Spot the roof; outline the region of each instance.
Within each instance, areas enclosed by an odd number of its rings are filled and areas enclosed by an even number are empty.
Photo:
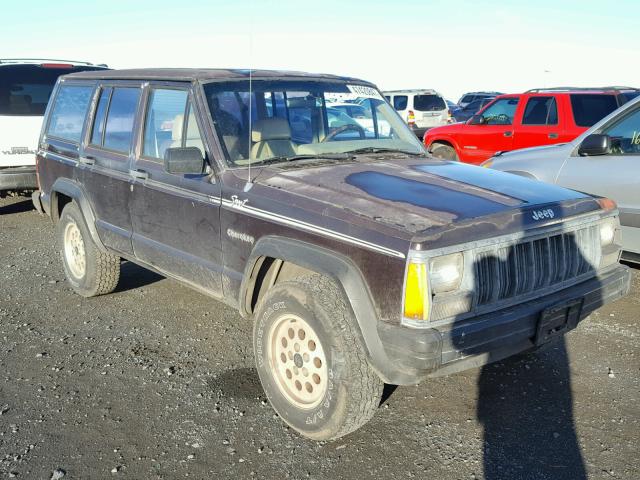
[[[501,92],[493,91],[474,91],[472,92],[468,92],[462,95],[463,97],[469,95],[496,95],[494,96],[502,95],[502,93]]]
[[[639,89],[632,87],[616,86],[594,87],[560,87],[538,88],[528,90],[523,93],[600,93],[607,92],[630,91],[634,91]]]
[[[348,81],[373,85],[369,82],[351,77],[345,77],[333,75],[290,71],[267,70],[231,69],[168,68],[147,68],[143,69],[127,69],[73,73],[64,77],[71,79],[107,79],[130,80],[164,80],[187,81],[202,80],[200,81],[227,79],[248,79],[251,75],[251,79],[318,79]]]
[[[431,95],[439,94],[436,90],[432,89],[403,89],[399,90],[386,90],[382,92],[385,94],[397,94],[401,93],[416,94],[433,94]]]
[[[51,64],[70,64],[76,66],[93,66],[98,67],[107,68],[107,65],[103,64],[95,64],[87,62],[71,60],[53,59],[25,58],[0,58],[0,65],[21,65],[26,64],[30,65]]]

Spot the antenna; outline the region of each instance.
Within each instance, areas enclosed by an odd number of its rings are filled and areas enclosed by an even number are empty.
[[[248,135],[248,159],[247,182],[243,190],[244,192],[248,192],[253,186],[251,174],[251,170],[252,160],[251,156],[252,134],[252,99],[253,95],[252,82],[252,63],[253,37],[251,32],[253,31],[253,15],[254,9],[251,7],[249,15],[249,43],[248,48],[249,52],[249,95],[248,100],[249,104]],[[250,3],[254,3],[252,0]]]
[[[248,100],[249,104],[249,120],[248,139],[249,151],[248,174],[248,179],[247,184],[245,187],[245,191],[247,191],[252,187],[251,168],[252,161],[251,156],[252,129],[252,69],[250,65],[249,69],[249,96]],[[251,65],[251,57],[250,59],[250,63]]]

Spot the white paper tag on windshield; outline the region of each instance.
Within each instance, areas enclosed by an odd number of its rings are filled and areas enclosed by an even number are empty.
[[[360,85],[347,85],[347,87],[351,92],[359,97],[379,99],[380,100],[384,100],[383,98],[377,90],[371,87]]]

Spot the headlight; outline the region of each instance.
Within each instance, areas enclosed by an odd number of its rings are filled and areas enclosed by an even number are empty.
[[[602,247],[610,245],[614,242],[616,233],[617,226],[617,222],[613,219],[609,219],[600,225],[600,238]]]
[[[616,216],[607,218],[600,223],[600,239],[602,252],[600,267],[601,268],[614,264],[619,261],[621,249],[621,232],[619,218]]]
[[[430,260],[429,276],[431,291],[435,294],[449,292],[459,288],[462,280],[464,263],[462,253],[455,253],[434,258]]]

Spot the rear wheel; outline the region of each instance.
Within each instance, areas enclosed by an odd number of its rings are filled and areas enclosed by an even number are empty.
[[[116,288],[119,279],[120,269],[120,258],[110,253],[101,252],[93,241],[81,211],[75,201],[67,204],[64,208],[57,226],[58,245],[62,259],[67,280],[75,292],[85,297],[90,297],[110,293]]]
[[[430,149],[432,156],[446,160],[455,161],[459,161],[458,155],[453,147],[449,145],[440,143],[434,143]]]
[[[356,321],[340,289],[330,278],[313,274],[277,284],[269,290],[257,308],[254,330],[254,346],[257,368],[264,390],[273,407],[283,420],[304,436],[317,440],[335,439],[350,433],[368,422],[378,408],[384,384],[369,365],[358,335]]]

